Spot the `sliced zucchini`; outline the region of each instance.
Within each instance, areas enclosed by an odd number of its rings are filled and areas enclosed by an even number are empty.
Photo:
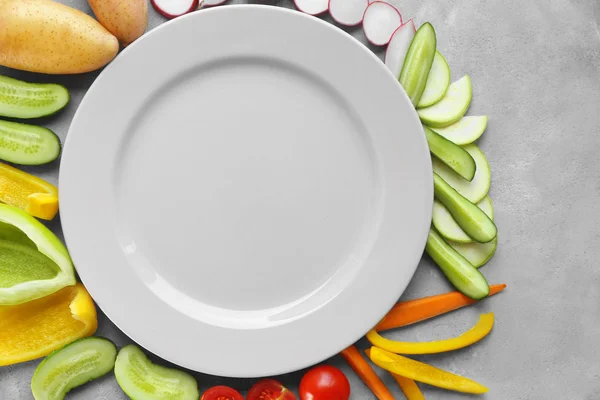
[[[417,107],[422,108],[428,107],[440,101],[446,93],[450,84],[450,69],[447,62],[440,52],[436,51],[433,63],[427,79],[427,82],[423,93]]]
[[[24,119],[37,118],[54,114],[66,106],[70,100],[70,96],[68,90],[64,86],[56,84],[42,84],[26,82],[0,75],[0,116]]]
[[[430,107],[422,108],[417,110],[419,116],[424,125],[435,128],[447,127],[459,121],[466,113],[470,105],[472,97],[472,87],[470,77],[467,75],[451,84],[443,98],[438,102]]]
[[[425,89],[430,71],[435,57],[437,41],[435,31],[432,25],[427,22],[418,29],[412,41],[406,56],[399,80],[414,106],[416,107],[420,100]]]
[[[476,164],[476,170],[474,178],[470,182],[464,179],[442,162],[434,157],[432,159],[433,171],[441,177],[459,193],[473,203],[477,203],[483,199],[488,193],[491,183],[491,173],[488,162],[481,150],[474,144],[462,146],[473,158]]]
[[[432,154],[458,174],[469,181],[473,180],[476,170],[476,166],[475,162],[470,154],[462,148],[443,137],[427,127],[423,126],[429,148]]]
[[[433,128],[433,130],[447,139],[458,145],[464,145],[472,143],[479,139],[486,129],[488,121],[488,116],[465,116],[457,122],[445,128]]]
[[[468,236],[460,227],[454,219],[446,207],[438,201],[434,200],[432,219],[433,224],[438,232],[446,239],[461,243],[470,243],[474,240]],[[476,205],[493,221],[493,209],[490,197],[487,196]]]
[[[55,160],[60,154],[61,146],[59,138],[50,129],[32,125],[0,120],[0,159],[16,164],[27,165],[39,165],[48,163]]]
[[[488,243],[479,243],[475,242],[469,243],[460,243],[449,240],[447,240],[448,244],[452,247],[475,267],[478,268],[484,265],[492,258],[496,251],[498,238],[496,237],[494,240]]]

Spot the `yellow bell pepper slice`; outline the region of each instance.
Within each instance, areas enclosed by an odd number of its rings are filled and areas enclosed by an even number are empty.
[[[4,366],[32,360],[45,356],[69,343],[81,338],[93,335],[97,328],[97,315],[94,303],[88,292],[82,284],[78,284],[64,288],[57,292],[45,297],[15,306],[0,306],[0,366]]]
[[[387,339],[378,334],[374,329],[368,332],[366,336],[371,344],[380,348],[394,353],[405,354],[431,354],[445,352],[455,350],[466,347],[477,342],[489,334],[494,325],[494,313],[480,314],[480,318],[476,325],[469,330],[458,337],[444,340],[427,342],[407,342],[395,341]]]
[[[14,206],[21,209],[38,218],[46,220],[52,220],[58,212],[58,190],[55,186],[44,180],[10,166],[6,164],[0,163],[0,202]]]
[[[458,392],[478,394],[486,393],[489,390],[484,386],[467,378],[442,370],[424,363],[401,356],[376,347],[371,347],[370,356],[373,363],[390,372],[407,378],[434,386]]]
[[[424,396],[420,389],[414,380],[407,378],[401,376],[393,373],[390,373],[396,381],[400,387],[402,391],[408,400],[425,400]]]

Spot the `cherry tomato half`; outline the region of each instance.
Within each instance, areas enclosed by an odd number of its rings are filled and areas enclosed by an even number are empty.
[[[301,400],[348,400],[350,395],[350,385],[348,380],[342,371],[335,367],[326,365],[322,365],[311,369],[304,375],[300,383],[299,391]]]
[[[252,386],[247,395],[247,400],[296,400],[296,396],[279,382],[273,379],[263,379]]]
[[[236,390],[227,386],[216,386],[207,390],[202,396],[200,400],[244,400],[243,396]]]

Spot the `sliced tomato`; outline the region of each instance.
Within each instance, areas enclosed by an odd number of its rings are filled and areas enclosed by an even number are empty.
[[[216,386],[207,390],[202,396],[200,400],[244,400],[243,396],[236,390],[230,387],[226,386]]]
[[[301,400],[348,400],[350,395],[350,385],[348,380],[342,371],[335,367],[326,365],[322,365],[313,368],[304,375],[300,383],[299,391]]]
[[[247,395],[247,400],[296,400],[296,396],[289,390],[279,382],[273,379],[263,379],[252,386]]]

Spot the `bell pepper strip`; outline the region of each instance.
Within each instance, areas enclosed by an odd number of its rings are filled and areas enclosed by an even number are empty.
[[[58,191],[56,187],[48,182],[25,172],[21,171],[6,164],[0,163],[0,202],[14,206],[23,210],[36,217],[46,220],[52,220],[58,212]]]
[[[414,380],[407,378],[401,376],[388,371],[396,381],[401,389],[408,400],[426,400],[420,389]],[[370,359],[370,349],[366,349],[365,352]]]
[[[384,369],[397,375],[434,386],[449,390],[467,393],[480,394],[485,393],[489,390],[484,386],[467,378],[445,371],[424,363],[401,356],[373,346],[370,352],[370,357],[373,363]]]
[[[49,296],[19,305],[13,306],[0,306],[0,367],[36,359],[47,355],[78,339],[93,335],[97,328],[97,316],[94,302],[83,285],[79,283],[74,286],[67,287]]]
[[[367,333],[366,338],[370,341],[372,345],[394,353],[405,354],[433,354],[451,351],[466,347],[479,341],[490,333],[494,325],[494,313],[480,314],[480,318],[476,325],[461,335],[454,338],[443,340],[427,342],[403,342],[390,340],[381,336],[374,330]]]
[[[0,253],[0,305],[17,305],[49,295],[65,287],[76,283],[73,265],[67,250],[60,240],[47,228],[41,223],[30,215],[20,209],[4,204],[0,204],[0,239],[5,245],[0,245],[3,250]],[[32,261],[37,261],[37,265],[46,269],[36,270]],[[48,271],[53,271],[49,276]]]
[[[355,346],[351,346],[341,352],[341,354],[350,366],[379,400],[394,400],[394,397],[389,390],[377,375],[373,369],[360,353]]]
[[[410,300],[398,303],[394,306],[375,328],[378,331],[382,331],[401,327],[432,318],[461,308],[478,302],[477,300],[473,300],[458,291],[455,291],[418,299]],[[506,288],[505,284],[490,285],[490,290],[489,297],[502,291]]]

